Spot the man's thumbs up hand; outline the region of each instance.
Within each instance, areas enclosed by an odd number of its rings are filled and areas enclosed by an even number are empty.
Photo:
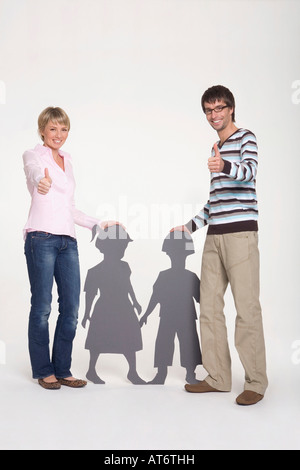
[[[215,154],[214,157],[209,158],[208,161],[208,167],[210,172],[215,173],[213,172],[217,173],[222,172],[224,168],[224,162],[222,158],[221,157],[217,144],[215,142],[214,147]]]
[[[215,143],[213,147],[215,152],[215,157],[220,157],[220,154],[219,149],[217,143]]]
[[[41,179],[38,185],[38,192],[43,195],[46,195],[49,191],[51,187],[52,183],[52,180],[49,174],[49,172],[48,168],[45,168],[44,175],[45,173],[45,177]]]

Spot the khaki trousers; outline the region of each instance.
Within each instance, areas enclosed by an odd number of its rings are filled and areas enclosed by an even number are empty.
[[[202,260],[200,300],[200,324],[203,365],[208,373],[206,380],[212,387],[222,391],[230,391],[232,386],[231,369],[231,358],[228,344],[226,322],[224,314],[224,295],[229,282],[231,287],[237,313],[235,327],[235,345],[245,372],[245,390],[251,390],[261,394],[265,393],[268,383],[266,372],[266,362],[264,337],[261,310],[259,299],[259,261],[258,238],[257,232],[238,232],[221,235],[207,235]]]

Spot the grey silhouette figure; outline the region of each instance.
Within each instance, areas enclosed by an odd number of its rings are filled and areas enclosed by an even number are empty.
[[[97,233],[97,238],[95,244],[96,248],[104,255],[103,259],[99,264],[88,270],[84,287],[85,295],[85,312],[82,325],[85,329],[88,319],[90,323],[85,346],[90,352],[90,359],[89,368],[86,375],[87,379],[96,384],[102,384],[106,383],[97,375],[96,366],[100,354],[110,353],[124,355],[129,365],[128,380],[135,384],[142,384],[146,383],[139,376],[136,369],[136,352],[143,349],[140,325],[135,310],[140,314],[142,309],[137,300],[130,280],[131,272],[128,263],[122,260],[129,242],[132,241],[126,231],[119,224],[97,232],[94,228],[92,241]],[[97,300],[91,314],[92,306],[97,296]]]
[[[185,232],[174,231],[169,234],[164,241],[162,249],[171,259],[171,269],[160,272],[153,288],[153,292],[145,313],[140,320],[141,327],[147,323],[147,318],[160,303],[160,320],[155,347],[154,365],[157,369],[157,374],[149,384],[164,384],[167,376],[168,368],[173,362],[176,334],[179,342],[181,366],[186,369],[186,382],[191,383],[197,383],[195,370],[198,364],[202,364],[202,356],[196,326],[197,317],[195,303],[200,301],[200,280],[196,274],[186,269],[186,257],[194,253],[193,239]]]

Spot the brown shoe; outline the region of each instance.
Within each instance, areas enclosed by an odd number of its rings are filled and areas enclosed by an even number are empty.
[[[87,382],[83,380],[79,379],[68,380],[66,379],[61,378],[59,379],[58,380],[61,385],[62,385],[73,388],[82,388],[86,386],[87,384]]]
[[[236,398],[237,405],[238,404],[242,406],[247,406],[255,404],[262,400],[264,397],[264,395],[262,395],[250,390],[246,390]]]
[[[51,390],[57,390],[61,388],[61,383],[60,385],[59,381],[51,382],[46,382],[46,381],[42,379],[38,379],[38,381],[39,385],[46,389]]]
[[[186,384],[185,386],[185,390],[192,393],[199,393],[218,392],[222,392],[212,387],[204,380],[196,384]]]

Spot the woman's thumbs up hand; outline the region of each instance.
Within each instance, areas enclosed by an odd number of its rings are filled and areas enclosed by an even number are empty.
[[[49,191],[50,189],[52,184],[52,180],[49,174],[49,172],[48,168],[45,168],[45,177],[41,179],[38,185],[38,187],[37,189],[39,194],[46,195]]]

